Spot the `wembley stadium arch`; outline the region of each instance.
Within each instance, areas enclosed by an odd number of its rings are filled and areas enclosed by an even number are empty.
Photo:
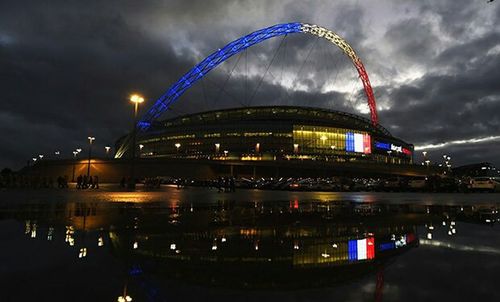
[[[321,26],[311,24],[294,22],[274,25],[251,33],[235,40],[211,54],[188,71],[163,94],[158,99],[154,104],[141,119],[136,126],[139,132],[146,132],[154,122],[176,102],[182,95],[187,90],[212,70],[225,61],[234,55],[256,44],[274,37],[297,33],[304,33],[319,37],[327,40],[341,49],[344,54],[349,57],[352,63],[356,69],[363,86],[370,112],[371,123],[375,126],[379,125],[375,99],[368,75],[364,66],[361,60],[354,50],[344,39],[334,32]],[[117,150],[115,157],[118,158],[123,157],[130,144],[131,138],[121,139],[121,145]]]

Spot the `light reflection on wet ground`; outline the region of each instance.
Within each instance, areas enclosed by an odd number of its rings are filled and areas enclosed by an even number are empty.
[[[0,192],[0,262],[0,283],[2,287],[2,301],[116,301],[127,283],[127,292],[137,301],[275,301],[279,300],[310,301],[328,300],[349,301],[447,301],[500,300],[496,287],[500,271],[499,194],[347,193],[241,191],[233,193],[216,193],[203,188],[182,189],[169,188],[153,192],[110,192],[106,189],[96,192],[35,191],[31,192]]]
[[[407,193],[385,192],[308,192],[286,191],[275,191],[242,189],[232,193],[218,193],[216,189],[197,187],[189,187],[178,189],[174,186],[164,186],[160,189],[154,190],[143,190],[140,185],[138,190],[134,192],[122,190],[116,185],[109,185],[103,184],[99,190],[86,190],[82,191],[73,189],[63,190],[54,190],[49,189],[21,191],[0,191],[0,198],[4,201],[14,200],[33,201],[42,201],[47,199],[59,201],[83,201],[140,202],[165,202],[193,200],[200,203],[223,201],[262,201],[285,200],[346,201],[362,202],[366,203],[375,202],[403,204],[401,203],[454,204],[500,203],[500,193]]]

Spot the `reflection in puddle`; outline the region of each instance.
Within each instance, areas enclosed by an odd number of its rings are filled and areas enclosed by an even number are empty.
[[[27,239],[65,242],[62,248],[71,250],[78,261],[94,261],[98,250],[106,250],[125,267],[130,282],[144,278],[176,280],[182,283],[237,288],[259,288],[290,289],[332,286],[373,274],[376,281],[375,296],[383,288],[384,270],[397,260],[398,256],[419,246],[443,247],[447,249],[499,254],[500,250],[495,247],[466,245],[433,238],[436,232],[444,232],[450,239],[457,235],[457,229],[464,222],[490,226],[500,218],[495,207],[406,205],[347,202],[301,202],[293,200],[285,202],[256,202],[246,203],[226,202],[198,205],[191,203],[125,203],[72,202],[19,204],[13,209],[2,212],[2,219],[15,219],[24,226],[24,234]]]

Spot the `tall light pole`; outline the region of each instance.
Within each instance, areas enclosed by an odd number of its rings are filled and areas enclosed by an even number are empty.
[[[91,160],[91,156],[92,144],[95,139],[95,137],[93,137],[89,136],[88,138],[89,142],[89,146],[88,161],[87,173],[87,177],[90,177],[90,170]]]
[[[75,182],[75,169],[76,161],[76,157],[79,152],[75,150],[75,151],[72,152],[74,156],[73,165],[72,178],[72,182]]]
[[[129,184],[129,188],[135,188],[135,187],[134,164],[136,155],[136,142],[137,122],[137,118],[138,108],[139,104],[144,102],[144,98],[138,94],[134,94],[130,96],[130,101],[135,104],[134,105],[134,113],[132,139],[133,139],[132,144],[131,165],[131,169],[130,173],[131,181]]]
[[[330,147],[332,151],[332,157],[335,161],[335,152],[336,146],[335,145],[331,145]]]
[[[142,150],[144,147],[144,145],[143,144],[139,144],[139,150],[140,150],[138,158],[139,157],[140,158],[142,154]]]
[[[105,146],[106,156],[109,157],[109,154],[111,147],[107,146]]]

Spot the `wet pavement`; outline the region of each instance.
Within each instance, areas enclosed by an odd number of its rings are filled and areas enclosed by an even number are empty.
[[[134,192],[118,191],[111,185],[97,191],[53,190],[0,192],[0,281],[3,301],[114,301],[125,292],[136,301],[325,301],[434,301],[441,300],[472,301],[481,300],[500,301],[500,295],[496,289],[500,272],[500,234],[499,222],[500,194],[470,194],[286,192],[241,190],[235,193],[219,193],[205,188],[165,188],[151,192],[143,191]]]

